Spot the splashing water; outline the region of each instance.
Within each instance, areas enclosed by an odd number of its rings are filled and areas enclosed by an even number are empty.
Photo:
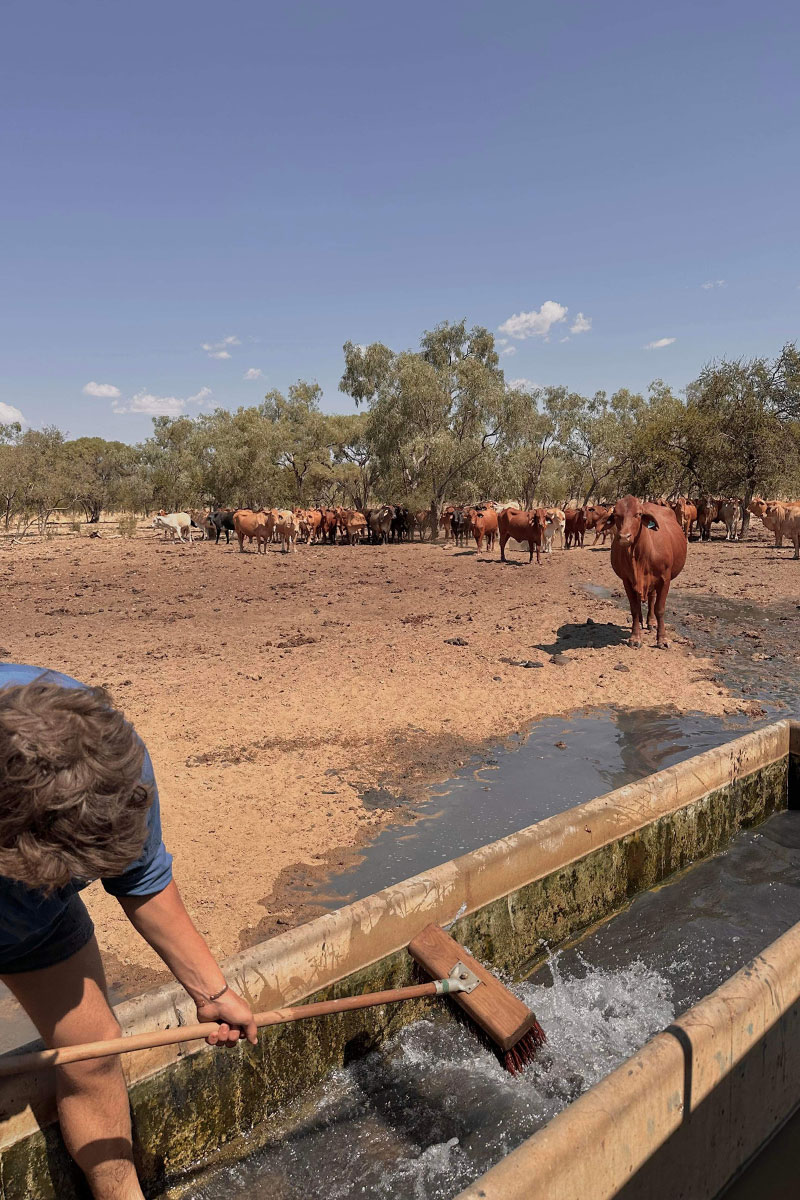
[[[199,1200],[244,1197],[248,1200],[343,1199],[368,1195],[383,1200],[442,1200],[451,1197],[627,1057],[674,1017],[669,980],[639,961],[612,972],[581,961],[581,978],[563,973],[559,954],[549,962],[552,985],[527,982],[512,988],[536,1012],[548,1034],[548,1043],[521,1077],[511,1078],[492,1053],[482,1047],[463,1025],[433,1018],[408,1026],[376,1052],[333,1075],[319,1091],[313,1110],[303,1103],[304,1116],[292,1121],[288,1133],[239,1166],[216,1174],[195,1196]]]

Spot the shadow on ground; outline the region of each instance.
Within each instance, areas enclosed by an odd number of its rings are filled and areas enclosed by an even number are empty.
[[[552,655],[572,649],[593,649],[626,644],[629,636],[628,630],[619,625],[610,623],[567,623],[557,629],[555,642],[538,644],[537,649]]]

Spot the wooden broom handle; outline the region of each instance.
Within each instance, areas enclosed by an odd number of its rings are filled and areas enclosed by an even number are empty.
[[[115,1039],[0,1057],[0,1077],[6,1077],[47,1067],[63,1065],[131,1052],[203,1039],[218,1030],[220,1022],[207,1022],[131,1035]],[[412,986],[277,1009],[253,1014],[258,1028],[440,994],[460,990],[448,981],[449,986],[445,989],[439,980]]]

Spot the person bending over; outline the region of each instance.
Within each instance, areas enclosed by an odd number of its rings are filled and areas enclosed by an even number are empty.
[[[162,842],[158,795],[151,761],[143,742],[101,689],[90,688],[60,673],[17,664],[0,664],[0,977],[31,1018],[48,1048],[118,1037],[121,1031],[110,1007],[98,943],[80,891],[96,878],[117,899],[131,924],[157,952],[194,1001],[199,1021],[219,1021],[219,1030],[208,1039],[211,1044],[234,1045],[243,1034],[255,1045],[257,1032],[249,1004],[228,987],[221,970],[186,911],[172,876],[171,859]],[[118,1056],[56,1068],[57,1103],[63,1138],[97,1200],[141,1200],[143,1196],[133,1162],[128,1094]]]

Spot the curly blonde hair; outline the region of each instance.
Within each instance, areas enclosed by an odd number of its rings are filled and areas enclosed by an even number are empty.
[[[27,684],[0,688],[0,874],[48,894],[74,879],[118,876],[141,855],[147,836],[147,813],[153,798],[152,789],[141,782],[145,748],[132,727],[101,688],[67,688],[51,683],[35,681]]]

